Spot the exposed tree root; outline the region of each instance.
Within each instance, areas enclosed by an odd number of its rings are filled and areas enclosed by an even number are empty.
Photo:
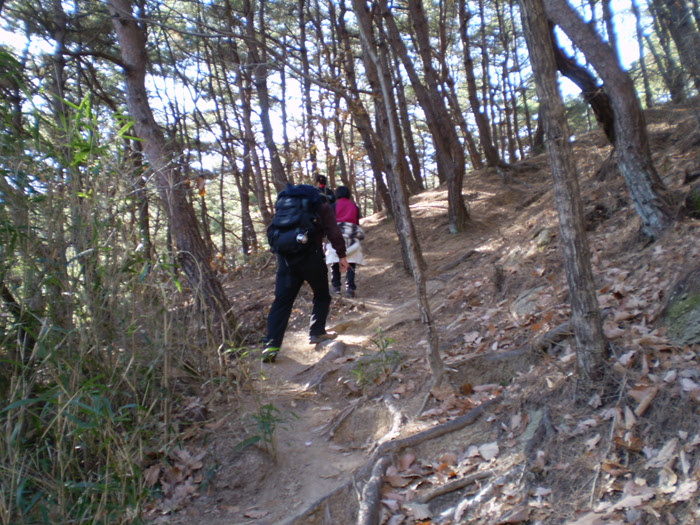
[[[551,352],[552,348],[562,341],[573,336],[573,328],[570,321],[566,321],[533,340],[532,347],[537,351],[545,353]]]
[[[427,429],[410,436],[397,440],[386,442],[382,444],[375,450],[367,464],[355,474],[355,480],[363,480],[368,474],[377,458],[382,457],[386,455],[395,454],[406,448],[416,446],[422,443],[461,429],[472,423],[486,410],[499,402],[501,398],[498,396],[487,401],[463,415],[459,417],[436,426]]]
[[[440,268],[440,272],[444,272],[452,269],[459,265],[468,259],[472,256],[479,253],[477,250],[472,249],[455,260],[447,264]]]
[[[483,488],[470,500],[463,500],[455,509],[454,518],[455,522],[459,522],[467,513],[474,510],[480,505],[491,497],[496,491],[499,488],[512,479],[518,477],[522,477],[524,470],[524,464],[519,463],[499,477],[493,480]]]
[[[358,514],[357,525],[376,525],[379,523],[378,518],[380,506],[380,491],[382,484],[384,472],[391,462],[389,456],[385,456],[378,459],[372,469],[370,478],[363,488]]]
[[[346,407],[335,415],[329,422],[315,430],[317,430],[320,434],[327,436],[327,438],[332,438],[338,428],[343,422],[360,404],[358,399],[358,402],[353,404]]]
[[[405,419],[404,415],[395,405],[392,400],[391,396],[387,394],[383,397],[383,401],[392,417],[392,425],[388,432],[376,442],[381,445],[382,443],[387,442],[399,435],[401,427],[403,424]]]
[[[350,495],[356,486],[362,484],[369,484],[376,479],[375,473],[384,471],[386,467],[385,462],[402,450],[462,429],[472,423],[488,409],[500,402],[502,397],[498,396],[487,401],[463,415],[457,418],[398,440],[385,442],[375,449],[370,458],[355,474],[352,479],[331,493],[323,497],[301,514],[285,522],[286,525],[300,525],[309,523],[309,518],[322,511],[327,520],[328,511],[326,506],[332,498],[342,497],[345,509],[352,505]],[[363,489],[360,502],[360,495],[356,493],[358,509],[365,505],[362,511],[362,519],[370,521],[358,521],[357,524],[378,523],[379,503],[371,508],[369,500],[365,501],[365,491],[370,498],[371,494],[370,489]],[[360,518],[360,510],[358,510],[358,519]],[[370,515],[370,509],[374,513]]]
[[[477,481],[494,476],[492,472],[484,471],[472,474],[445,484],[440,486],[418,498],[416,502],[423,503],[427,503],[437,497],[466,487]]]

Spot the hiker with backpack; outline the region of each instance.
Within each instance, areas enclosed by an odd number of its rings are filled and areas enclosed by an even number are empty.
[[[275,287],[275,298],[268,314],[267,329],[261,360],[270,363],[274,362],[279,352],[295,300],[304,282],[309,284],[313,293],[313,303],[309,334],[309,344],[315,344],[335,338],[337,334],[326,331],[325,325],[331,302],[327,269],[322,246],[324,235],[340,256],[339,263],[344,272],[348,267],[345,250],[345,242],[336,221],[335,214],[330,204],[322,198],[317,189],[310,185],[288,185],[278,196],[275,206],[275,214],[267,231],[268,241],[272,250],[277,256],[277,269]]]
[[[318,186],[317,187],[318,192],[332,205],[336,202],[336,196],[333,191],[333,190],[327,187],[327,180],[326,176],[322,175],[318,175],[315,180]]]
[[[365,260],[360,242],[366,236],[359,226],[361,215],[360,210],[356,203],[352,201],[350,190],[347,186],[337,186],[336,191],[336,201],[333,205],[337,221],[346,244],[346,256],[349,266],[345,274],[345,295],[349,298],[355,297],[357,288],[355,280],[356,266],[365,264]],[[331,294],[339,294],[341,287],[341,270],[338,256],[332,245],[326,243],[326,263],[331,266]]]

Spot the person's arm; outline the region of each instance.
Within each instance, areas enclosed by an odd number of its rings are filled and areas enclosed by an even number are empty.
[[[325,235],[338,255],[339,261],[339,267],[341,272],[345,272],[349,269],[349,264],[346,257],[346,244],[336,220],[335,212],[329,203],[323,202],[319,209],[319,213],[321,225]]]
[[[319,212],[321,227],[326,237],[331,244],[340,259],[344,259],[346,256],[346,245],[340,229],[336,221],[336,217],[332,207],[327,202],[323,202],[319,208]]]

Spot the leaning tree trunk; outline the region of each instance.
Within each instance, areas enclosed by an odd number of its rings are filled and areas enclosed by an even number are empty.
[[[391,143],[390,157],[393,165],[392,176],[388,178],[389,186],[396,213],[395,218],[399,235],[407,249],[410,267],[415,283],[421,319],[426,329],[428,341],[428,352],[427,357],[431,371],[433,384],[439,383],[444,375],[444,364],[439,354],[439,337],[432,316],[426,290],[425,264],[411,217],[409,198],[404,178],[408,176],[406,171],[402,172],[398,159],[400,135],[400,127],[396,115],[387,106],[387,112],[390,116],[389,121],[389,139]],[[393,98],[392,92],[391,77],[388,71],[389,59],[385,41],[380,41],[376,47],[371,27],[363,0],[353,0],[353,6],[359,20],[360,35],[367,57],[376,67],[384,102]]]
[[[583,100],[590,105],[596,119],[601,126],[606,136],[611,144],[615,143],[614,113],[611,106],[609,98],[603,88],[597,83],[595,78],[592,73],[572,58],[568,57],[552,37],[551,39],[557,67],[563,75],[577,85],[581,89]],[[553,35],[554,25],[550,23],[550,30]]]
[[[651,158],[644,116],[631,79],[621,68],[612,49],[602,41],[592,27],[586,24],[565,0],[543,0],[546,15],[552,22],[558,25],[584,54],[603,80],[614,111],[615,135],[615,146],[618,156],[618,163],[636,210],[643,223],[643,233],[652,238],[658,238],[672,223],[669,203],[667,199],[665,186],[658,175]]]
[[[429,39],[427,18],[420,0],[409,0],[408,7],[423,67],[426,84],[422,82],[417,72],[413,60],[408,56],[408,51],[386,0],[382,0],[380,9],[386,24],[389,41],[403,65],[425,115],[435,149],[438,174],[440,181],[446,183],[448,195],[448,228],[451,233],[461,232],[465,230],[470,218],[462,193],[465,170],[465,160],[463,147],[439,89],[437,76],[431,63],[432,50]]]
[[[337,33],[343,48],[343,70],[350,86],[349,93],[345,98],[358,130],[370,164],[377,187],[377,191],[386,210],[389,220],[393,218],[391,199],[383,178],[383,165],[379,142],[372,129],[370,117],[359,96],[359,89],[357,85],[354,63],[354,56],[349,39],[349,35],[344,23],[345,7],[341,1],[340,15],[337,19]]]
[[[149,102],[145,86],[146,66],[146,36],[133,16],[130,0],[108,0],[108,7],[121,49],[124,64],[127,106],[133,119],[136,135],[143,140],[143,152],[155,174],[158,192],[168,219],[178,252],[178,261],[193,288],[200,294],[211,315],[215,327],[221,331],[223,337],[231,337],[235,332],[235,324],[230,311],[230,304],[221,284],[211,268],[211,254],[200,233],[194,210],[188,199],[186,184],[179,179],[177,170],[173,162],[173,156],[161,130],[155,121]]]
[[[520,0],[524,31],[533,71],[540,108],[540,114],[544,124],[547,149],[553,178],[555,199],[560,221],[561,246],[570,294],[572,321],[577,347],[577,357],[580,377],[586,386],[600,373],[604,357],[605,343],[590,262],[590,254],[585,234],[582,207],[576,175],[576,169],[565,112],[556,76],[556,64],[551,41],[552,35],[545,16],[541,0]]]

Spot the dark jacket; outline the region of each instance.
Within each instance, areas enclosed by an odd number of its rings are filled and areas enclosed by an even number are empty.
[[[335,212],[329,203],[323,202],[318,209],[321,225],[321,229],[328,240],[340,258],[346,257],[346,244],[336,220]],[[316,243],[319,247],[322,246],[323,236],[317,234],[316,239]]]
[[[317,189],[318,193],[326,200],[331,204],[331,205],[335,203],[336,199],[335,192],[334,194],[333,190],[324,185],[319,185]]]

